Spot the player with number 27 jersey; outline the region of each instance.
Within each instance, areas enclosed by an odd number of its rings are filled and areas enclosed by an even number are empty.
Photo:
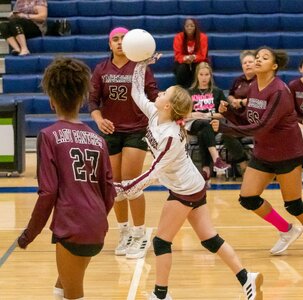
[[[54,207],[53,218],[50,227],[56,237],[77,244],[103,244],[105,235],[108,229],[107,215],[112,207],[116,194],[112,182],[112,172],[109,160],[107,146],[104,140],[85,124],[81,123],[76,123],[60,120],[40,132],[38,139],[38,160],[37,173],[39,185],[39,196],[29,224],[23,236],[27,245],[42,231]]]
[[[148,122],[147,118],[137,106],[131,96],[132,77],[136,63],[129,61],[121,68],[119,68],[113,64],[111,59],[109,59],[96,65],[92,78],[93,91],[90,94],[89,108],[90,112],[101,109],[103,117],[112,121],[115,126],[115,131],[130,133],[145,130]],[[145,92],[150,100],[157,99],[158,91],[154,77],[150,69],[147,69],[145,80]]]

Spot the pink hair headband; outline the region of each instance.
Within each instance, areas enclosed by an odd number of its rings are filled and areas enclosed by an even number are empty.
[[[110,33],[109,36],[109,40],[111,40],[113,36],[119,33],[126,34],[128,31],[129,30],[123,27],[116,27],[118,28],[114,28]]]

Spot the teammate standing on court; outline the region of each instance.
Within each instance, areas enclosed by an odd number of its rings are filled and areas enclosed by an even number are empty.
[[[301,174],[302,170],[303,146],[303,139],[297,121],[292,95],[286,84],[276,76],[277,71],[286,66],[288,59],[286,52],[276,50],[263,46],[256,51],[255,69],[257,78],[251,85],[247,97],[247,103],[244,111],[240,114],[225,102],[221,102],[219,110],[232,124],[221,124],[216,120],[212,121],[214,130],[221,128],[221,132],[244,135],[250,135],[254,137],[254,144],[253,155],[245,172],[239,198],[240,204],[245,208],[252,211],[278,229],[280,233],[280,238],[270,251],[274,255],[282,253],[301,235],[303,230],[302,226],[296,226],[289,223],[274,210],[270,203],[261,197],[262,192],[274,178],[278,181],[284,202],[285,209],[303,224],[303,212]]]
[[[168,283],[169,275],[172,264],[172,251],[171,246],[174,238],[187,218],[195,231],[203,246],[213,253],[217,253],[233,272],[243,287],[244,292],[248,300],[263,300],[261,291],[262,279],[262,274],[248,272],[243,267],[233,248],[218,235],[212,224],[206,202],[206,191],[204,179],[188,155],[186,149],[186,133],[183,120],[192,110],[192,100],[188,92],[179,86],[171,86],[164,92],[160,93],[154,104],[145,97],[144,86],[144,76],[147,62],[137,63],[133,77],[132,96],[139,107],[149,119],[148,131],[146,136],[149,147],[154,157],[151,167],[145,173],[134,179],[115,184],[119,193],[129,196],[136,196],[147,186],[157,181],[169,189],[169,197],[163,207],[156,235],[153,240],[154,251],[156,256],[156,282],[154,290],[148,300],[172,299],[168,292]]]
[[[83,62],[70,58],[58,58],[46,68],[42,82],[43,89],[50,96],[50,104],[57,114],[58,122],[42,130],[38,137],[38,147],[37,152],[38,160],[37,173],[39,188],[38,192],[39,196],[27,227],[18,240],[19,246],[25,249],[43,229],[53,209],[54,209],[52,221],[50,227],[53,233],[52,242],[56,244],[56,255],[57,267],[59,275],[54,290],[55,299],[84,299],[83,282],[86,269],[92,257],[101,251],[108,228],[107,216],[113,205],[116,194],[112,181],[112,172],[107,147],[105,140],[78,119],[79,110],[88,94],[90,86],[90,70]]]
[[[303,114],[303,60],[301,60],[299,64],[299,71],[301,74],[301,76],[300,77],[293,80],[288,84],[291,91],[294,99],[295,101],[295,108],[297,112],[298,116],[298,119],[302,126]]]
[[[100,130],[108,145],[114,180],[117,181],[131,179],[141,174],[147,150],[147,144],[144,139],[148,120],[134,102],[131,96],[132,78],[135,63],[128,60],[122,50],[122,40],[128,30],[122,27],[112,29],[109,35],[109,44],[112,54],[110,58],[98,64],[94,71],[92,79],[93,90],[90,94],[89,101],[89,106],[92,117]],[[147,250],[149,243],[145,234],[145,203],[144,194],[142,193],[136,197],[117,197],[115,203],[114,207],[120,231],[120,240],[118,245],[115,250],[115,255],[126,255],[127,258],[140,258],[144,256]],[[145,92],[152,101],[157,97],[158,91],[154,77],[149,69],[146,74],[145,83]],[[130,230],[128,219],[128,201],[132,216],[134,228]]]

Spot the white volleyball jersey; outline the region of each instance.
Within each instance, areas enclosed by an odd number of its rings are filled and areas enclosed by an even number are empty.
[[[144,91],[144,76],[146,65],[143,63],[138,63],[134,71],[132,89],[132,97],[138,106],[149,119],[148,127],[146,136],[146,140],[153,155],[154,159],[148,171],[142,174],[138,177],[132,180],[122,182],[123,188],[128,195],[137,193],[153,183],[158,182],[173,192],[182,195],[191,195],[199,192],[204,188],[205,182],[202,176],[193,163],[186,150],[186,139],[179,125],[173,121],[158,125],[158,113],[154,103],[149,101],[146,97]]]

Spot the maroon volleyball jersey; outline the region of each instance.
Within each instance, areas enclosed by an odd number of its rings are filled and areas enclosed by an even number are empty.
[[[295,108],[298,115],[298,117],[302,122],[303,118],[303,84],[300,78],[294,80],[289,83],[289,87],[293,96],[295,103]]]
[[[248,80],[245,76],[244,74],[235,79],[231,88],[229,92],[229,95],[233,96],[237,99],[245,99],[247,96],[248,90],[251,84],[255,79],[256,78],[255,76],[252,78]]]
[[[97,65],[93,73],[92,80],[93,91],[90,93],[89,100],[89,108],[90,112],[97,109],[101,109],[102,116],[107,119],[113,122],[115,127],[115,132],[133,132],[147,129],[148,120],[135,103],[131,96],[132,76],[136,63],[131,61],[130,61],[120,69],[112,63],[111,59],[109,59]],[[148,67],[145,77],[145,92],[148,98],[152,101],[154,101],[158,95],[158,89],[153,75],[150,69]]]
[[[107,216],[113,205],[116,194],[112,180],[112,172],[106,144],[102,138],[86,125],[82,123],[72,123],[65,121],[58,121],[54,124],[42,130],[38,136],[37,157],[38,155],[37,172],[39,188],[37,201],[27,228],[21,238],[22,245],[25,246],[32,241],[42,231],[53,209],[53,215],[50,228],[58,238],[65,238],[70,242],[80,244],[100,244],[104,242],[104,238],[108,228]]]
[[[256,80],[252,83],[247,96],[248,102],[243,113],[237,115],[230,106],[224,116],[234,124],[226,125],[222,124],[222,132],[238,135],[247,135],[254,136],[254,156],[265,161],[272,162],[276,162],[296,158],[303,156],[303,142],[302,135],[297,122],[296,113],[294,109],[294,102],[290,91],[286,84],[280,79],[277,76],[267,87],[259,91]]]

